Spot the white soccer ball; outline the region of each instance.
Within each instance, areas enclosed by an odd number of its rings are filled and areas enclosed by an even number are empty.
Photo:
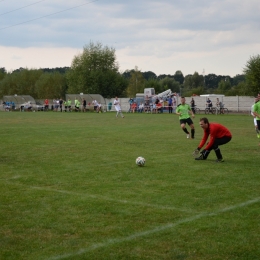
[[[136,158],[136,164],[141,167],[145,165],[145,158],[144,158],[140,156]]]

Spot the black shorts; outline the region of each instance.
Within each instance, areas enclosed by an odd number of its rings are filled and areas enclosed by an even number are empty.
[[[186,124],[187,123],[189,125],[193,124],[193,122],[191,118],[186,118],[188,119],[180,119],[180,124]]]
[[[258,129],[260,129],[260,120],[256,120]]]

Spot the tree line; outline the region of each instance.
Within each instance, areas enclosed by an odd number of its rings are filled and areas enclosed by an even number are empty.
[[[187,96],[205,94],[223,94],[228,96],[241,95],[254,95],[260,91],[260,55],[252,56],[245,65],[244,74],[233,77],[213,74],[202,75],[197,72],[184,76],[180,69],[173,74],[162,74],[157,76],[154,72],[150,71],[144,72],[140,71],[137,66],[133,69],[120,72],[116,57],[115,49],[108,46],[104,46],[100,43],[95,43],[91,42],[83,48],[83,52],[75,56],[72,61],[71,67],[34,69],[20,68],[11,72],[7,72],[4,68],[0,68],[0,97],[7,95],[30,95],[37,99],[41,99],[64,98],[66,94],[86,93],[87,94],[99,94],[106,98],[111,98],[115,96],[124,97],[133,97],[138,93],[143,93],[145,88],[154,88],[157,94],[170,88],[174,92]]]

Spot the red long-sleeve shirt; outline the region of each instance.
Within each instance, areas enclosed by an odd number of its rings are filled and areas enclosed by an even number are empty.
[[[204,130],[204,135],[198,147],[201,148],[203,147],[207,140],[209,135],[210,135],[210,139],[209,142],[205,148],[205,150],[209,150],[212,146],[213,145],[216,138],[221,138],[225,136],[228,137],[232,137],[232,135],[230,131],[227,128],[220,124],[216,123],[210,123],[208,128]]]

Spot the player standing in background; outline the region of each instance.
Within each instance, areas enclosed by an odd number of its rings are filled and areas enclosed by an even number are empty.
[[[192,119],[191,119],[189,114],[191,114],[193,118],[195,117],[193,112],[188,104],[185,103],[185,97],[181,97],[181,104],[178,105],[176,110],[176,114],[179,115],[180,124],[183,131],[187,134],[187,138],[190,138],[194,139],[195,131],[194,125]],[[186,123],[190,126],[191,130],[191,137],[190,134],[186,127]]]
[[[67,102],[68,110],[70,113],[71,111],[71,104],[72,102],[69,98]]]
[[[257,134],[257,138],[260,138],[260,133],[258,128],[257,123],[256,117],[253,112],[254,105],[259,101],[257,96],[256,98],[255,96],[255,103],[252,105],[251,110],[251,114],[254,118],[254,122],[255,130]]]
[[[115,96],[114,105],[117,112],[116,117],[118,117],[119,112],[120,114],[123,119],[124,117],[122,113],[120,103],[117,96],[116,98]]]
[[[254,116],[256,117],[257,128],[258,132],[260,128],[260,106],[259,97],[259,93],[258,95],[257,102],[254,104],[253,109],[252,111]],[[260,141],[259,144],[260,146]],[[257,136],[258,138],[258,135]]]
[[[191,105],[192,112],[195,114],[195,102],[194,98],[192,98],[190,103]]]
[[[207,97],[206,103],[206,107],[209,108],[210,112],[212,108],[212,101],[208,98]]]
[[[44,102],[45,106],[45,111],[48,111],[49,107],[49,100],[47,99],[46,98]]]
[[[60,98],[59,101],[60,112],[62,112],[63,100],[64,99]]]
[[[64,111],[67,112],[67,102],[68,101],[64,100]]]
[[[200,121],[200,125],[204,131],[204,134],[202,139],[198,147],[193,153],[194,156],[198,155],[200,150],[205,144],[206,143],[209,136],[210,134],[210,139],[205,148],[202,152],[201,152],[199,157],[195,158],[195,160],[206,160],[211,150],[214,149],[217,158],[216,162],[224,162],[221,152],[218,146],[221,145],[228,143],[231,139],[232,135],[228,129],[222,125],[217,123],[209,123],[208,119],[206,118],[201,118]]]
[[[83,99],[83,104],[82,102],[83,108],[82,106],[83,112],[86,112],[86,101],[84,97]]]
[[[172,113],[173,111],[173,102],[172,97],[169,97],[168,102],[168,109],[169,113]]]
[[[75,99],[75,112],[79,112],[79,109],[80,103],[76,97]]]
[[[176,113],[176,103],[177,105],[176,97],[174,96],[172,97],[173,103],[173,113]]]

